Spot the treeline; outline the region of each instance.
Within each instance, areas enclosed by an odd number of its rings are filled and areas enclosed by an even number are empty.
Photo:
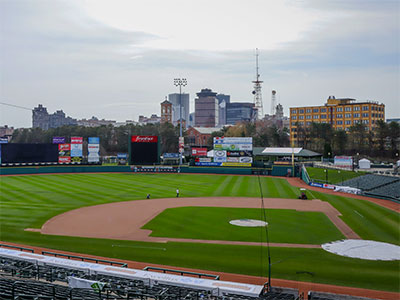
[[[127,153],[131,135],[156,135],[160,137],[161,152],[171,152],[176,153],[178,150],[179,127],[174,127],[172,124],[166,123],[164,124],[132,125],[128,125],[117,127],[111,125],[95,127],[73,126],[66,126],[44,130],[39,128],[19,129],[14,131],[11,141],[13,143],[52,143],[53,137],[70,137],[74,136],[83,137],[85,142],[90,137],[100,137],[100,149],[102,155],[115,155],[118,153]]]
[[[343,130],[334,130],[330,124],[322,123],[311,123],[310,127],[298,126],[293,145],[325,154],[324,157],[332,157],[336,155],[367,155],[371,157],[390,158],[395,158],[399,156],[400,126],[397,122],[386,123],[382,121],[378,121],[375,131],[369,131],[361,124],[357,124],[349,128],[347,133]],[[130,125],[115,127],[111,125],[97,127],[67,126],[46,130],[38,128],[20,129],[15,130],[11,142],[16,143],[51,143],[54,136],[67,137],[76,136],[83,137],[86,142],[88,137],[100,137],[101,155],[114,155],[120,152],[128,152],[129,135],[156,135],[160,137],[161,152],[178,153],[179,126],[175,127],[169,123],[164,124]],[[258,121],[257,123],[245,122],[232,126],[223,128],[219,131],[213,133],[208,141],[207,146],[212,149],[213,137],[217,136],[238,137],[253,137],[253,147],[291,147],[289,129],[267,121]],[[184,130],[182,135],[187,136]]]
[[[361,123],[352,126],[347,133],[343,130],[334,130],[331,125],[326,123],[311,123],[311,126],[303,127],[298,124],[296,133],[295,144],[308,149],[319,152],[324,154],[324,157],[332,157],[335,155],[357,155],[357,153],[361,155],[366,155],[370,157],[391,158],[396,158],[399,154],[400,132],[400,125],[396,122],[386,123],[379,119],[375,130],[371,131]]]

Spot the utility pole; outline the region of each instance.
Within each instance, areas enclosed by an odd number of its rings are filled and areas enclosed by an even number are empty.
[[[179,87],[179,110],[180,114],[179,118],[180,130],[179,143],[178,147],[179,151],[179,165],[182,165],[182,156],[183,148],[181,148],[182,144],[183,144],[182,127],[182,86],[186,86],[187,85],[187,81],[186,78],[175,78],[174,81],[174,85],[178,87]]]

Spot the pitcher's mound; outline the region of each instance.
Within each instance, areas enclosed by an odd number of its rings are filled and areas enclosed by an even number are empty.
[[[344,240],[323,244],[322,248],[327,251],[335,254],[348,257],[355,258],[370,260],[381,260],[385,261],[396,260],[400,260],[400,248],[399,246],[387,243],[368,240],[363,240],[347,239],[349,240]]]
[[[267,226],[268,223],[260,220],[248,219],[241,219],[237,220],[231,220],[229,223],[233,225],[245,227],[263,227]]]

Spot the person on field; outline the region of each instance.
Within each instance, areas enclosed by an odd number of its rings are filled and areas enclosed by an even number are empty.
[[[176,190],[176,197],[179,197],[179,192],[180,192],[178,187]]]
[[[145,198],[150,199],[150,194],[147,194],[147,197]]]

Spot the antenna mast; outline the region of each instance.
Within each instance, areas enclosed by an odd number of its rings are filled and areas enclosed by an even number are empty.
[[[262,95],[261,90],[261,83],[264,82],[259,80],[260,77],[258,63],[258,48],[256,48],[256,80],[252,82],[254,83],[254,88],[253,92],[254,96],[254,103],[255,107],[257,110],[257,120],[261,120],[264,116],[263,111]]]

